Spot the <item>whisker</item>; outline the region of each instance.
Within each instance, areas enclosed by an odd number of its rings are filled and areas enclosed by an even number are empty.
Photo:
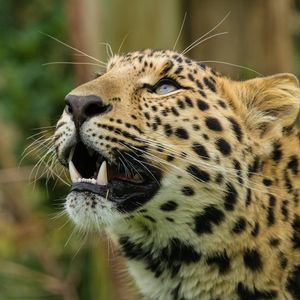
[[[196,61],[199,63],[216,63],[223,64],[231,66],[236,67],[247,70],[253,72],[258,75],[260,76],[264,76],[264,75],[257,71],[248,67],[247,67],[240,65],[236,64],[223,61],[213,60],[206,60],[202,61]]]
[[[129,177],[133,174],[130,173],[132,173],[130,169],[127,166],[128,162],[129,163],[123,155],[118,149],[117,151],[120,155],[121,157],[118,158],[122,161],[121,162],[125,169],[125,175]],[[123,160],[124,158],[124,162]],[[132,164],[131,165],[132,167]]]
[[[106,46],[107,57],[108,56],[110,58],[112,58],[114,55],[112,48],[110,44],[106,42],[101,42],[99,43]]]
[[[179,171],[182,175],[186,175],[186,171],[183,169],[175,165],[160,158],[154,155],[148,153],[144,154],[151,160],[155,159],[162,163],[163,164]],[[195,181],[199,181],[199,179],[195,176],[190,174],[191,178],[195,180]],[[226,189],[225,189],[222,187],[221,187],[218,189],[226,193]],[[213,184],[209,183],[207,184],[211,185]],[[217,199],[219,198],[215,198],[213,199]],[[203,183],[205,183],[204,180]]]
[[[19,164],[20,165],[24,159],[25,158],[31,154],[31,153],[35,152],[39,153],[46,150],[50,149],[52,147],[50,141],[44,143],[40,141],[32,143],[23,151],[22,156],[22,158]]]
[[[125,158],[120,151],[118,151],[120,155],[122,155],[122,156],[127,163],[127,164],[131,164],[130,165],[134,170],[136,174],[137,174],[142,178],[141,174],[140,173],[130,161],[126,160],[126,158]],[[132,175],[133,177],[134,175],[131,171]]]
[[[156,148],[159,144],[164,146],[165,154],[170,154],[181,161],[186,162],[188,162],[194,164],[199,163],[199,157],[195,156],[190,153],[189,153],[188,157],[183,158],[180,156],[180,152],[176,151],[176,149],[171,148],[170,145],[165,144],[165,143],[153,141],[149,138],[142,141],[150,146],[152,150],[153,151],[159,153],[160,153]],[[202,160],[201,161],[201,165],[205,167],[209,170],[214,170],[218,172],[219,173],[226,174],[226,176],[230,176],[231,181],[239,185],[242,184],[237,180],[240,179],[244,179],[244,177],[240,175],[238,175],[236,171],[232,166],[231,168],[218,166],[214,164],[206,162]],[[250,189],[254,191],[260,191],[260,188],[265,186],[262,184],[258,183],[254,183],[254,185],[255,186],[244,183],[243,182],[243,186]],[[247,169],[247,173],[261,177],[262,177],[262,175],[258,173],[254,172],[249,172]],[[280,189],[273,188],[274,191],[278,190],[279,191]],[[247,165],[243,168],[246,169]],[[149,154],[149,153],[144,152],[144,153]]]
[[[24,156],[28,156],[31,152],[35,151],[39,151],[44,149],[48,149],[51,144],[52,141],[48,140],[49,141],[39,140],[37,140],[33,142],[28,146],[24,149],[21,155]],[[42,138],[43,138],[42,136],[41,140]]]
[[[117,54],[120,54],[121,50],[122,47],[129,35],[129,31],[124,37],[122,40],[117,52]]]
[[[29,178],[31,178],[34,172],[35,174],[35,176],[33,182],[35,183],[46,174],[48,173],[46,172],[50,172],[51,177],[54,177],[54,175],[58,178],[65,184],[68,186],[70,186],[70,184],[59,175],[49,164],[50,163],[45,161],[50,152],[54,150],[52,149],[50,149],[51,151],[48,150],[40,159],[31,171]],[[38,177],[38,175],[40,171],[40,169],[43,164],[44,164],[46,168],[45,169]]]
[[[210,36],[204,39],[197,41],[197,43],[193,44],[195,45],[189,47],[189,48],[185,50],[180,54],[185,55],[189,52],[194,48],[206,41],[215,37],[220,36],[227,34],[229,33],[227,32],[220,32],[222,33],[218,33]]]
[[[30,130],[38,130],[45,129],[49,129],[49,130],[54,128],[57,126],[42,126],[40,127],[33,128]]]
[[[97,61],[99,63],[104,65],[105,67],[106,65],[107,64],[103,62],[84,52],[78,49],[63,42],[57,38],[54,38],[56,37],[50,35],[43,32],[39,32],[42,34],[52,39],[68,48],[73,50],[91,59],[92,60]]]
[[[43,142],[36,140],[38,141],[35,141],[25,148],[25,149],[21,155],[21,159],[18,165],[20,168],[20,166],[25,158],[29,156],[32,153],[36,151],[38,151],[36,152],[47,150],[51,148],[49,147],[52,142],[51,140],[50,140]]]
[[[222,20],[218,22],[220,23],[218,23],[211,29],[207,32],[197,39],[191,44],[182,51],[182,53],[186,53],[184,52],[191,47],[199,41],[204,38],[220,26],[227,18],[230,14],[231,13],[230,11],[221,19]]]
[[[74,235],[78,229],[75,227],[73,227],[73,229],[71,233],[66,241],[64,245],[64,247],[68,247],[67,246],[72,238],[73,238]]]
[[[140,161],[128,153],[124,153],[127,155],[137,162],[152,176],[155,181],[159,184],[159,182],[152,172],[143,164],[144,163]],[[131,149],[129,148],[133,145],[127,145],[121,142],[119,143],[121,144],[125,147]]]
[[[43,130],[30,136],[25,139],[29,140],[35,138],[37,136],[41,135],[46,136],[48,132],[49,134],[50,130],[44,129],[46,130]]]
[[[86,233],[83,237],[81,245],[79,246],[77,250],[74,254],[72,258],[72,260],[74,260],[80,251],[86,243],[88,238],[88,233]]]
[[[98,66],[104,68],[106,67],[100,64],[84,62],[75,62],[65,61],[67,62],[61,61],[55,61],[57,62],[53,62],[43,63],[42,66],[55,65],[61,64],[70,65],[87,65]]]
[[[176,47],[181,35],[184,25],[186,20],[187,12],[185,12],[181,26],[177,37],[173,46],[172,50],[175,50]]]

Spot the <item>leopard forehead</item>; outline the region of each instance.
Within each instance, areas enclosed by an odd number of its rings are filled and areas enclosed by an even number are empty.
[[[142,51],[131,52],[124,55],[116,55],[110,59],[107,65],[108,70],[114,67],[117,67],[123,64],[132,64],[139,69],[144,67],[143,71],[147,68],[161,68],[164,64],[167,69],[163,70],[166,72],[174,66],[179,67],[177,66],[185,67],[185,71],[192,70],[198,67],[205,69],[207,68],[204,64],[192,60],[179,53],[169,50],[164,50],[146,49]]]
[[[208,77],[217,75],[212,68],[200,62],[194,61],[176,52],[169,50],[159,50],[147,49],[143,51],[132,52],[122,56],[117,55],[110,59],[107,65],[107,70],[108,72],[112,70],[119,72],[123,71],[132,76],[141,77],[151,82],[151,80],[155,80],[160,77],[167,76],[171,76],[178,79],[187,79],[191,81],[196,81],[196,77],[202,72],[202,76],[208,76]],[[134,70],[136,72],[130,72],[130,70]]]

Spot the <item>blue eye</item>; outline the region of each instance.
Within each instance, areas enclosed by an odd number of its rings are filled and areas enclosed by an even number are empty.
[[[172,92],[178,89],[175,86],[171,84],[164,84],[160,86],[155,89],[155,93],[156,93],[160,95],[164,95]]]
[[[153,86],[152,91],[159,95],[165,95],[172,92],[177,90],[180,89],[180,85],[174,80],[170,78],[164,78],[160,80]]]

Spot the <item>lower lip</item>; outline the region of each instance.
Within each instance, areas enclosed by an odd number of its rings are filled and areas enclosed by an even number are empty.
[[[102,186],[90,183],[83,182],[73,183],[70,191],[81,192],[90,192],[98,195],[114,203],[115,203],[117,209],[121,212],[130,212],[145,204],[148,201],[156,194],[159,188],[159,183],[155,181],[147,182],[140,184],[133,183],[120,180],[112,180],[106,186]]]

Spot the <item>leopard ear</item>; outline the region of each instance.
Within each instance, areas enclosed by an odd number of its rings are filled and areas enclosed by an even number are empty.
[[[300,92],[298,79],[292,74],[283,73],[271,76],[253,79],[242,82],[236,82],[235,87],[235,94],[244,118],[247,127],[253,132],[261,138],[280,138],[285,130],[293,126],[298,115],[300,104]]]

